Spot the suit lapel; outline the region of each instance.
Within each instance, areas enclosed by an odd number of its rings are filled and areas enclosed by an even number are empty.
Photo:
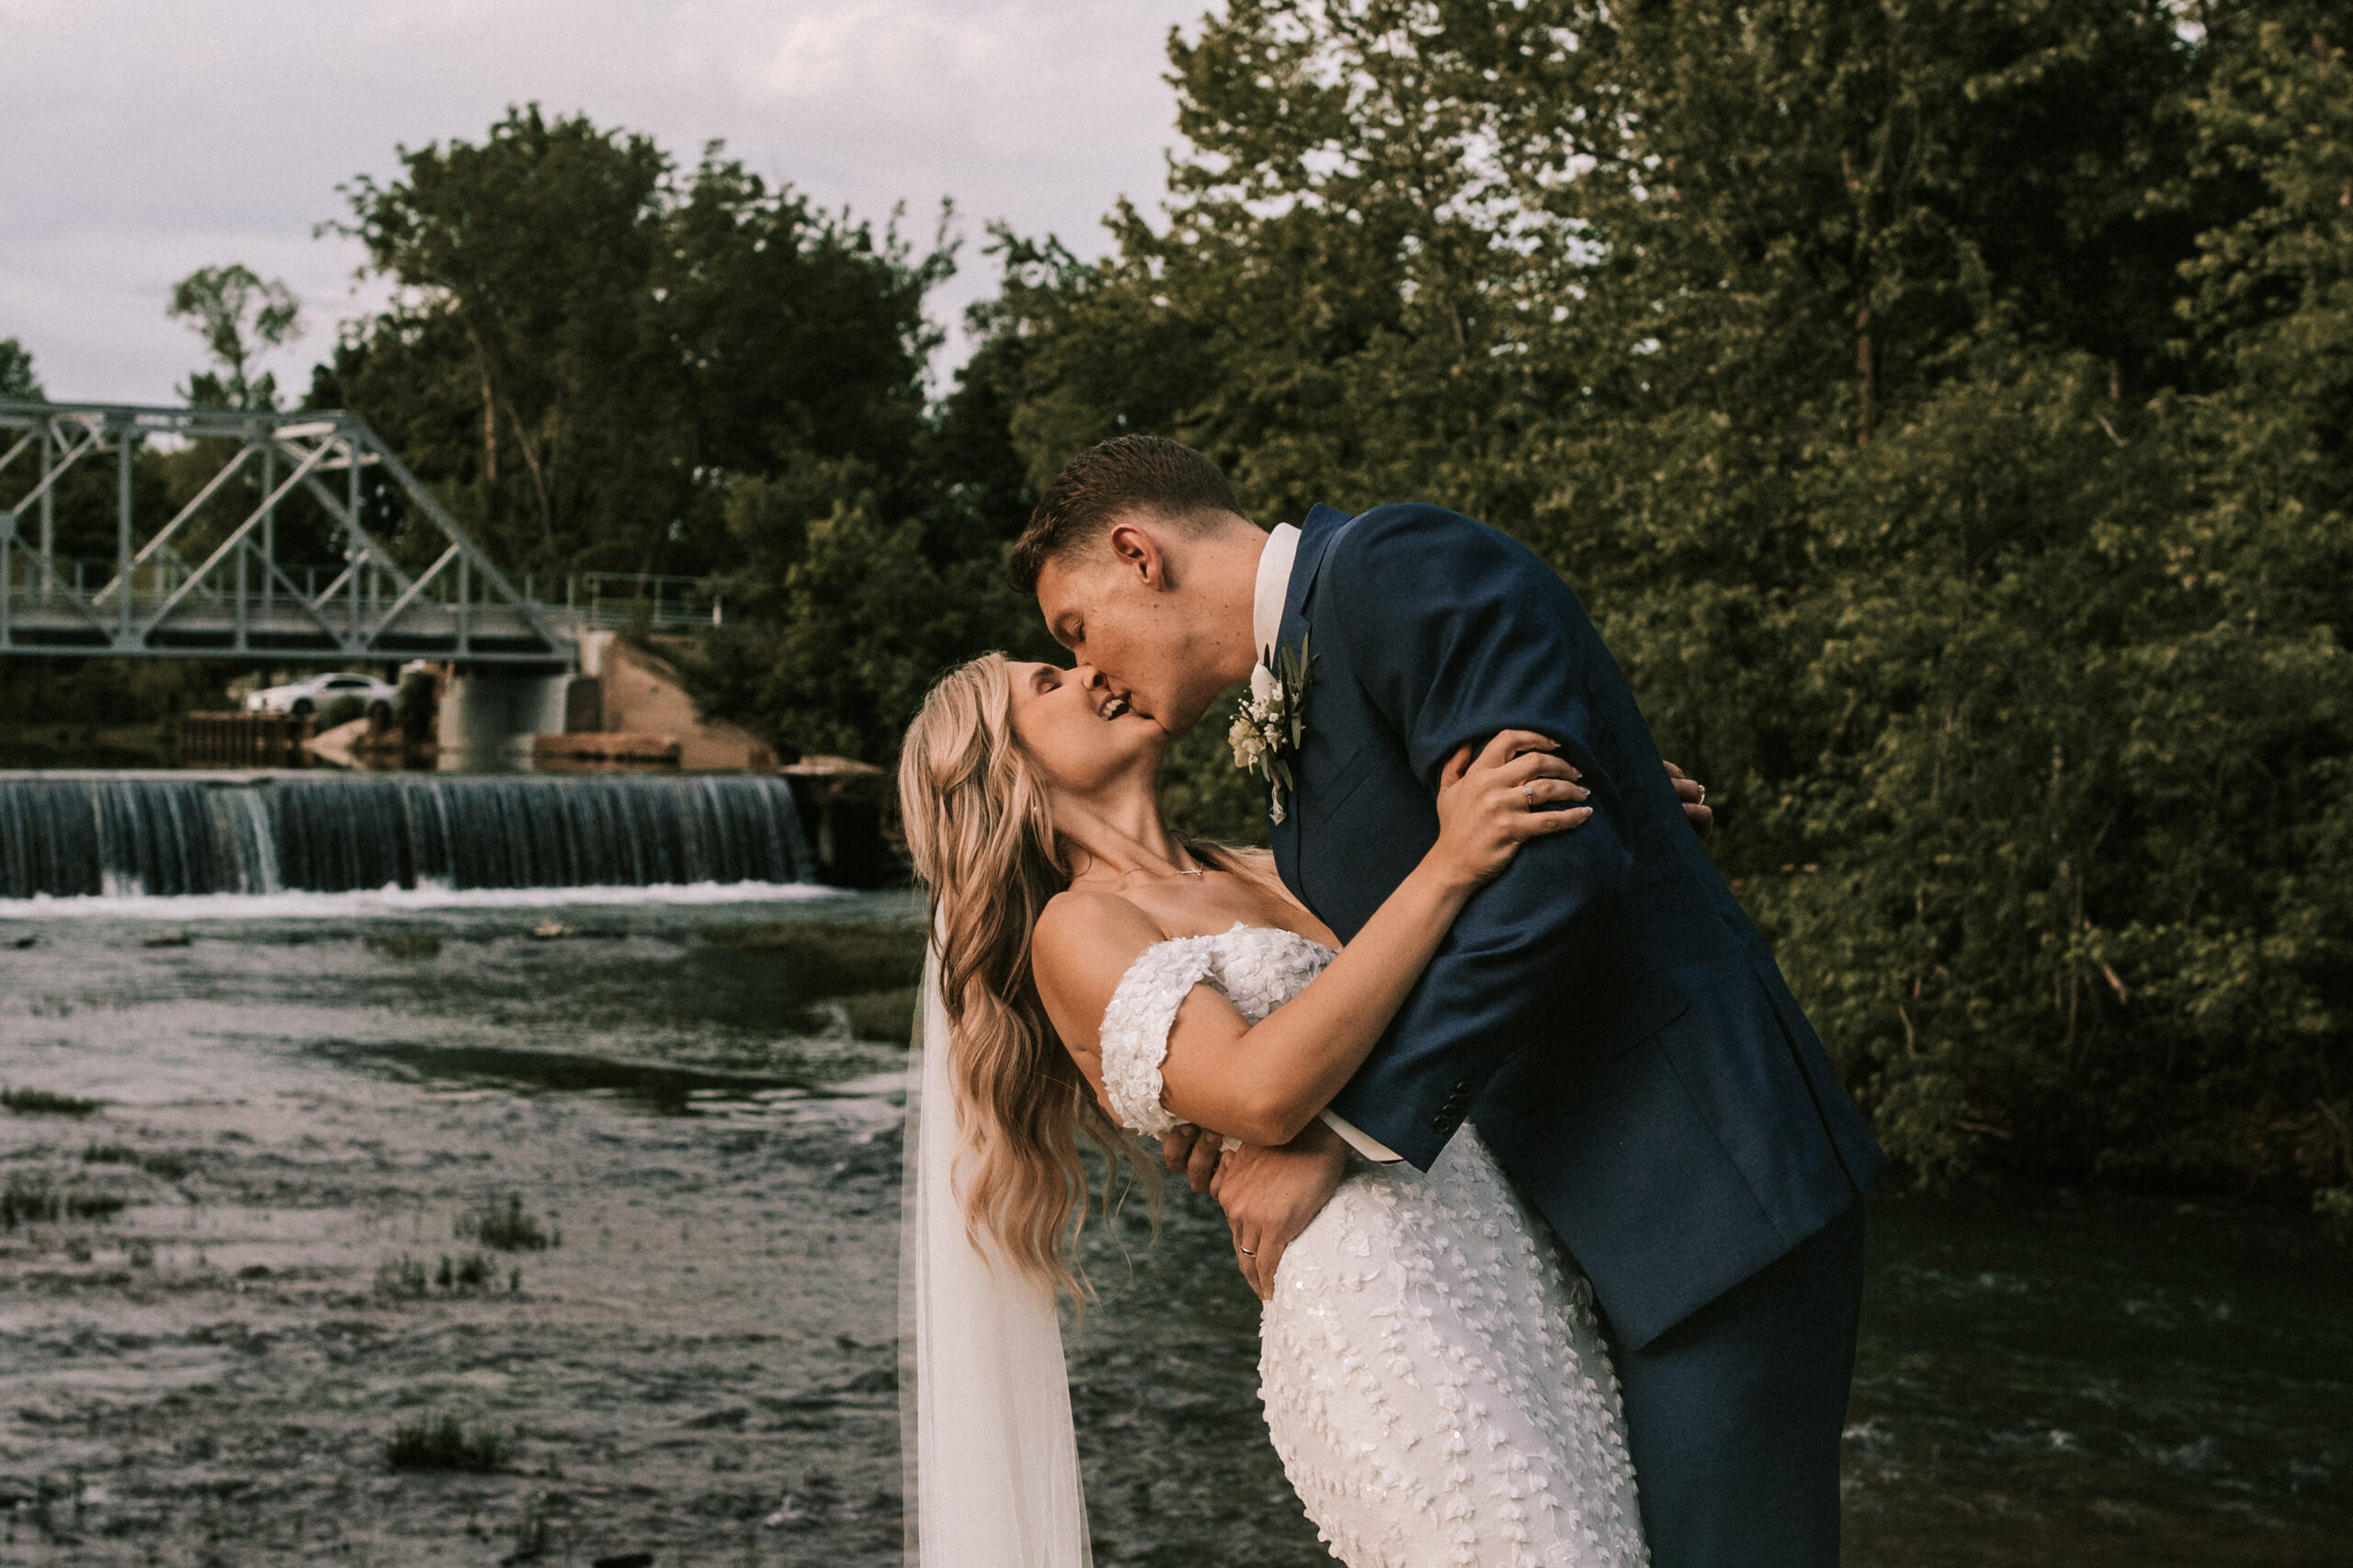
[[[1289,581],[1278,636],[1278,646],[1309,646],[1310,623],[1305,613],[1311,590],[1332,540],[1351,517],[1321,504],[1313,506],[1302,527],[1302,536]],[[1270,825],[1270,837],[1279,874],[1291,893],[1303,899],[1297,874],[1302,791],[1307,784],[1303,773],[1296,776],[1301,788],[1287,801],[1284,820]],[[1311,685],[1308,699],[1307,721],[1311,728],[1316,721]]]

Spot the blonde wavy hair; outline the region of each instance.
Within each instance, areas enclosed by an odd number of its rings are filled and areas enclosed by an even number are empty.
[[[1091,1206],[1080,1138],[1100,1150],[1105,1168],[1102,1200],[1108,1212],[1124,1189],[1123,1170],[1149,1194],[1156,1233],[1160,1200],[1159,1168],[1102,1108],[1046,1015],[1032,975],[1032,932],[1048,902],[1070,885],[1071,870],[1054,827],[1051,790],[1011,724],[1011,679],[1005,656],[992,652],[958,667],[935,685],[905,734],[897,787],[916,875],[926,886],[940,949],[940,1001],[953,1027],[967,1233],[991,1239],[1012,1264],[1083,1305],[1091,1293],[1074,1251]]]

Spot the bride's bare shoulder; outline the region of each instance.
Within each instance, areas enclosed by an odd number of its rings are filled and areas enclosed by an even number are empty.
[[[1120,893],[1096,890],[1068,890],[1051,898],[1042,911],[1033,930],[1033,949],[1041,966],[1050,953],[1058,960],[1097,959],[1126,951],[1130,960],[1148,946],[1166,938],[1166,933],[1139,903]]]
[[[1141,905],[1120,893],[1096,890],[1068,890],[1049,900],[1033,930],[1033,963],[1042,978],[1049,966],[1061,971],[1091,971],[1115,961],[1121,970],[1149,946],[1166,939],[1166,933]]]
[[[1165,932],[1137,904],[1120,894],[1095,890],[1070,890],[1054,896],[1040,914],[1032,934],[1031,968],[1040,998],[1067,1044],[1079,1051],[1093,1050],[1094,1027],[1128,969],[1148,949],[1167,939]]]
[[[1119,926],[1139,921],[1151,925],[1150,916],[1132,900],[1121,893],[1095,888],[1078,889],[1067,889],[1051,897],[1040,914],[1034,930],[1041,939],[1051,932],[1059,935],[1108,920]]]

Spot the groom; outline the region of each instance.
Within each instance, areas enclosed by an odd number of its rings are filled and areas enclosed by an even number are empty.
[[[1283,1149],[1230,1154],[1215,1179],[1245,1267],[1260,1284],[1358,1157],[1428,1165],[1466,1118],[1589,1277],[1613,1338],[1644,1523],[1655,1568],[1835,1568],[1838,1553],[1838,1462],[1861,1286],[1862,1194],[1886,1163],[1766,949],[1691,832],[1623,676],[1565,584],[1507,536],[1434,506],[1388,504],[1352,517],[1323,506],[1269,535],[1247,520],[1216,466],[1176,442],[1122,436],[1074,459],[1048,490],[1011,557],[1016,584],[1036,594],[1052,635],[1142,713],[1179,734],[1261,661],[1309,660],[1302,739],[1282,756],[1294,787],[1273,790],[1273,851],[1284,883],[1345,940],[1353,936],[1436,838],[1435,778],[1455,748],[1513,727],[1549,734],[1581,772],[1597,812],[1579,832],[1538,837],[1468,906],[1372,1055],[1308,1134]]]

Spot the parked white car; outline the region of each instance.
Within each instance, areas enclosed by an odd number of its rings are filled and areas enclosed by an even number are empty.
[[[298,716],[319,711],[345,696],[356,697],[369,707],[380,701],[390,707],[398,698],[398,687],[365,675],[345,672],[319,676],[305,681],[260,689],[248,695],[244,701],[245,710],[283,712]]]

